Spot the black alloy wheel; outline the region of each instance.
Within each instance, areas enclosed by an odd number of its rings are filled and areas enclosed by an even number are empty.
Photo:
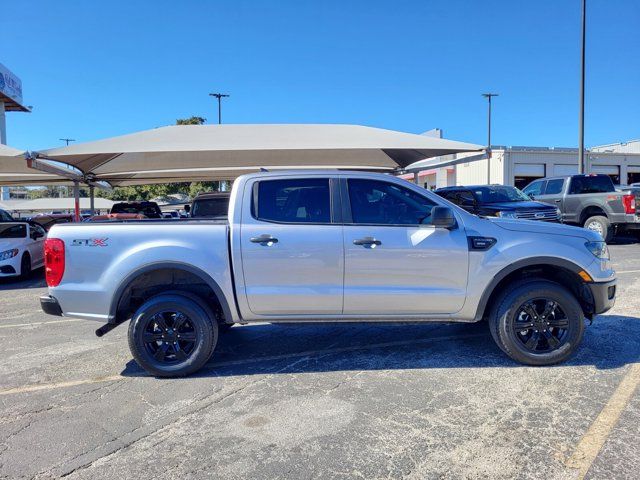
[[[515,314],[515,320],[511,325],[516,337],[527,350],[534,353],[543,353],[552,351],[560,347],[567,341],[568,335],[569,320],[559,304],[555,301],[543,298],[535,298],[526,302],[519,307]]]
[[[209,360],[216,345],[218,337],[218,324],[213,313],[204,301],[188,293],[164,293],[151,298],[138,308],[131,321],[128,334],[130,350],[136,362],[152,375],[160,377],[178,377],[187,375],[198,370]]]

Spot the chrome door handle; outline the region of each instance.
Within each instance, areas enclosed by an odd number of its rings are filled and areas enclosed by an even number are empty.
[[[276,243],[278,243],[278,239],[268,234],[263,234],[257,237],[253,237],[249,240],[253,243],[258,243],[263,245],[270,246]]]
[[[372,245],[378,246],[382,244],[382,242],[372,237],[365,237],[361,239],[352,240],[354,245],[369,246],[374,246]]]

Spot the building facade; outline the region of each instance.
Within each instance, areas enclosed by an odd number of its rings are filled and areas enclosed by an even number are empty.
[[[488,174],[487,155],[467,154],[451,155],[427,161],[431,166],[418,172],[418,183],[430,189],[439,188],[446,186],[484,184],[490,183],[497,184],[512,185],[522,189],[533,180],[545,177],[578,174],[578,149],[572,148],[527,147],[521,146],[508,147],[500,146],[493,146],[490,162],[491,170],[489,179]],[[615,184],[628,184],[640,182],[640,140],[630,142],[594,147],[585,152],[585,173],[604,174],[609,175]],[[413,180],[415,172],[406,177]]]

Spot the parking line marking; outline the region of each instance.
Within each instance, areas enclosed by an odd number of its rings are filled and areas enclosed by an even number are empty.
[[[362,350],[427,343],[439,341],[456,340],[468,339],[485,336],[484,334],[469,334],[465,335],[453,335],[411,340],[386,342],[374,344],[347,346],[349,347],[332,348],[321,350],[311,350],[280,355],[258,357],[241,360],[230,361],[206,364],[203,370],[209,370],[213,368],[233,366],[299,357],[307,357],[315,355],[341,353],[345,353],[353,351]],[[120,375],[111,376],[44,384],[34,384],[0,390],[0,396],[71,387],[81,385],[117,381],[132,377]]]
[[[640,270],[622,270],[620,271],[616,270],[616,274],[620,274],[635,273],[640,273]]]
[[[65,320],[60,320],[48,321],[28,323],[16,324],[0,325],[0,329],[5,328],[11,328],[31,326],[44,325],[62,323],[75,322],[84,321],[81,319],[63,319]]]
[[[620,383],[600,413],[596,418],[582,438],[571,456],[566,463],[569,467],[579,470],[578,478],[583,480],[618,421],[622,413],[630,401],[634,393],[640,384],[640,364],[633,364]]]
[[[63,382],[44,384],[34,384],[21,387],[12,388],[4,390],[0,390],[0,396],[12,394],[23,393],[69,387],[80,385],[98,383],[121,380],[127,377],[120,375],[113,375],[115,376],[103,377]]]

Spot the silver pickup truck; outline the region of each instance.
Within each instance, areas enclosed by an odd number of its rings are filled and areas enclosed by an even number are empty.
[[[434,194],[398,178],[382,174],[336,171],[294,171],[250,174],[236,179],[231,193],[228,221],[195,220],[176,221],[146,220],[130,222],[55,225],[46,242],[46,276],[50,294],[40,299],[46,313],[104,322],[96,332],[99,337],[129,319],[129,345],[136,362],[155,376],[184,376],[202,367],[213,354],[219,335],[235,323],[274,322],[477,322],[486,319],[497,345],[514,360],[531,365],[546,365],[564,361],[575,351],[583,336],[584,321],[613,307],[617,283],[606,245],[596,232],[562,225],[474,216]]]

